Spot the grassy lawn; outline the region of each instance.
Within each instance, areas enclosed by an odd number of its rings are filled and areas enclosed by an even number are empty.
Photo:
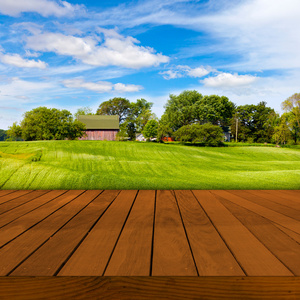
[[[40,142],[0,142],[0,189],[7,189],[300,189],[300,149],[267,147],[226,147],[218,148],[185,146],[177,144],[167,144],[124,142],[87,141],[44,141]]]

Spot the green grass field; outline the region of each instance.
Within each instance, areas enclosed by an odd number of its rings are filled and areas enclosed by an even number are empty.
[[[126,142],[87,141],[43,141],[39,142],[0,142],[0,189],[7,189],[300,189],[300,149],[267,147],[224,147],[218,148],[186,146],[178,144],[166,144]]]

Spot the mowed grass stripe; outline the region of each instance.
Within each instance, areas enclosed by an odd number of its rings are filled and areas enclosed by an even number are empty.
[[[178,144],[143,143],[133,142],[83,141],[41,141],[39,142],[6,142],[0,143],[0,153],[6,153],[8,158],[3,156],[0,160],[0,189],[7,189],[164,189],[300,189],[300,149],[261,147],[223,147],[219,148],[186,146]],[[41,161],[34,162],[30,160],[30,154],[34,155],[38,151],[42,151]]]

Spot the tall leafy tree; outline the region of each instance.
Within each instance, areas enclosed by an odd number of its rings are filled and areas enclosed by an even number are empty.
[[[101,103],[96,113],[98,115],[119,115],[119,120],[120,124],[124,122],[128,116],[130,112],[131,108],[131,105],[129,99],[117,97]]]
[[[142,98],[141,99],[137,99],[137,101],[131,103],[130,112],[128,116],[128,120],[129,120],[135,124],[136,130],[138,132],[142,132],[144,128],[148,121],[155,118],[155,116],[152,112],[151,109],[153,105],[154,104]]]
[[[143,132],[142,132],[145,138],[149,139],[152,138],[157,137],[158,129],[158,122],[156,120],[152,119],[153,120],[149,120],[145,126]]]
[[[300,137],[300,93],[295,93],[290,97],[283,102],[282,103],[282,108],[287,114],[288,112],[288,122],[290,128],[291,126],[291,130],[295,143]]]
[[[77,109],[76,113],[74,114],[75,118],[78,118],[79,115],[93,115],[92,109],[89,107],[85,107]]]
[[[161,124],[168,124],[170,128],[174,131],[178,130],[182,126],[194,123],[197,118],[197,108],[199,103],[203,97],[201,94],[194,90],[195,91],[185,91],[178,95],[178,96],[171,94],[165,106],[165,111],[161,119]]]
[[[36,140],[61,140],[66,138],[70,139],[74,139],[78,137],[82,137],[84,135],[85,125],[77,120],[74,121],[72,115],[69,111],[65,110],[59,110],[54,108],[50,109],[46,107],[39,107],[25,113],[24,118],[18,126],[15,122],[10,128],[9,131],[9,135],[17,137],[21,135],[22,139],[29,141]]]

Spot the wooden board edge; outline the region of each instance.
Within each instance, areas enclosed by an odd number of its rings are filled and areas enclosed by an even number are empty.
[[[0,277],[0,299],[42,299],[46,297],[49,299],[156,299],[299,299],[300,295],[300,277],[189,277],[159,276],[121,277],[117,276],[113,277],[106,276],[100,277],[86,277],[76,276],[68,277]]]

